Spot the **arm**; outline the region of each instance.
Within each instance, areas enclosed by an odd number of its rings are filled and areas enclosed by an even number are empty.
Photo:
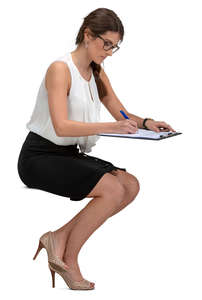
[[[60,131],[58,132],[58,136],[62,137],[69,136],[67,137],[86,136],[94,135],[105,132],[106,133],[113,133],[114,131],[114,122],[98,122],[96,123],[92,122],[93,123],[87,122],[82,122],[70,120],[64,120]]]
[[[111,85],[109,79],[103,69],[102,67],[101,69],[100,76],[105,85],[105,86],[107,90],[107,95],[101,99],[102,102],[111,114],[117,121],[121,120],[125,119],[124,118],[120,112],[120,110],[123,110],[129,118],[135,121],[136,121],[137,125],[138,128],[142,128],[143,130],[143,123],[144,119],[133,114],[128,112],[124,106],[122,104],[118,98],[113,90]],[[175,131],[171,126],[166,123],[162,121],[156,121],[152,119],[153,120],[148,120],[146,121],[146,125],[149,130],[152,130],[158,132],[162,131],[160,128],[164,128],[163,131],[169,131],[167,130],[174,131]]]
[[[143,123],[144,119],[130,113],[127,114],[129,118],[135,120],[137,123],[138,128],[142,128],[143,130]]]
[[[101,68],[100,77],[104,83],[107,90],[107,95],[101,99],[101,101],[114,118],[118,121],[120,120],[124,120],[124,118],[120,112],[120,110],[123,110],[126,114],[130,118],[136,121],[137,123],[138,128],[143,128],[143,121],[144,119],[130,113],[127,110],[120,101],[116,95],[112,87],[108,77],[104,71],[103,68]]]
[[[86,136],[98,134],[104,132],[109,133],[113,133],[114,131],[115,122],[95,123],[89,123],[76,121],[72,120],[68,120],[67,96],[69,93],[71,82],[71,75],[67,65],[62,62],[55,62],[50,65],[47,71],[46,78],[46,86],[48,94],[48,101],[51,119],[55,132],[58,136],[63,137],[67,136],[71,137],[82,136]]]

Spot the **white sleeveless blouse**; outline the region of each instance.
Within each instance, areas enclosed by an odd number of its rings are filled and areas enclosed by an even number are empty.
[[[99,97],[97,87],[93,73],[90,80],[90,81],[85,80],[81,75],[79,71],[73,61],[72,56],[70,52],[69,52],[63,56],[61,56],[54,61],[61,61],[65,62],[68,66],[71,74],[71,87],[67,99],[68,119],[71,120],[85,122],[100,122],[100,107],[101,103]],[[97,135],[74,137],[67,137],[69,136],[61,137],[57,136],[53,126],[49,110],[48,99],[48,95],[47,90],[45,86],[45,75],[39,89],[37,96],[36,102],[30,120],[26,125],[26,128],[32,131],[58,145],[71,145],[78,144],[81,152],[85,152],[87,153],[92,151],[92,147],[95,146],[97,141],[101,137]]]

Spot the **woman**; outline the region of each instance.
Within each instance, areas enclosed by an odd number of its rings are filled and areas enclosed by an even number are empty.
[[[147,128],[154,131],[167,130],[174,130],[164,122],[158,122],[151,119],[143,119],[128,112],[116,96],[106,74],[100,65],[106,57],[110,56],[119,49],[118,43],[123,40],[124,28],[120,19],[112,10],[100,7],[86,16],[76,38],[76,49],[59,58],[50,65],[42,82],[38,93],[35,107],[27,127],[29,131],[21,150],[18,161],[18,169],[19,175],[24,184],[31,188],[36,188],[69,198],[75,202],[87,197],[93,198],[75,217],[62,227],[53,232],[49,231],[42,235],[39,240],[39,245],[34,258],[35,259],[41,249],[45,248],[48,255],[48,265],[52,275],[52,283],[55,287],[55,272],[61,275],[71,289],[94,289],[94,283],[83,278],[78,263],[78,255],[82,246],[94,231],[110,217],[120,211],[135,199],[139,191],[139,183],[136,177],[126,171],[126,169],[114,166],[111,162],[85,154],[89,152],[99,138],[98,134],[103,132],[108,133],[135,133],[138,128]],[[116,120],[116,122],[99,122],[99,114],[101,101]],[[120,114],[120,110],[124,110],[131,119],[126,119]]]

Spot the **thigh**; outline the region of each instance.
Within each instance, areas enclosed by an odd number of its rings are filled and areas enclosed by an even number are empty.
[[[86,197],[92,198],[92,197],[104,195],[107,197],[110,196],[110,197],[113,195],[119,197],[123,197],[125,192],[123,186],[120,181],[116,177],[109,173],[111,173],[112,172],[108,172],[103,175],[91,191]]]
[[[112,193],[116,195],[117,200],[122,197],[124,190],[120,182],[116,177],[109,173],[111,170],[111,166],[105,167],[110,170],[108,171],[104,168],[98,162],[80,157],[74,156],[67,156],[47,154],[45,155],[37,155],[27,159],[23,166],[23,181],[29,188],[36,188],[59,195],[68,197],[72,200],[81,200],[87,197],[92,197],[100,195],[104,193],[108,194]]]
[[[72,164],[73,158],[58,155],[45,154],[47,155],[36,155],[24,161],[22,169],[23,171],[23,180],[24,184],[31,188],[35,188],[50,192],[59,195],[63,196],[74,195],[78,191],[79,193],[80,187],[77,185],[79,184],[78,171],[79,167],[77,163]]]

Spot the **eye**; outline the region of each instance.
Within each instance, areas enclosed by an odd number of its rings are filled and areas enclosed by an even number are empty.
[[[105,45],[109,47],[110,45],[111,47],[112,43],[107,41],[106,40]]]

